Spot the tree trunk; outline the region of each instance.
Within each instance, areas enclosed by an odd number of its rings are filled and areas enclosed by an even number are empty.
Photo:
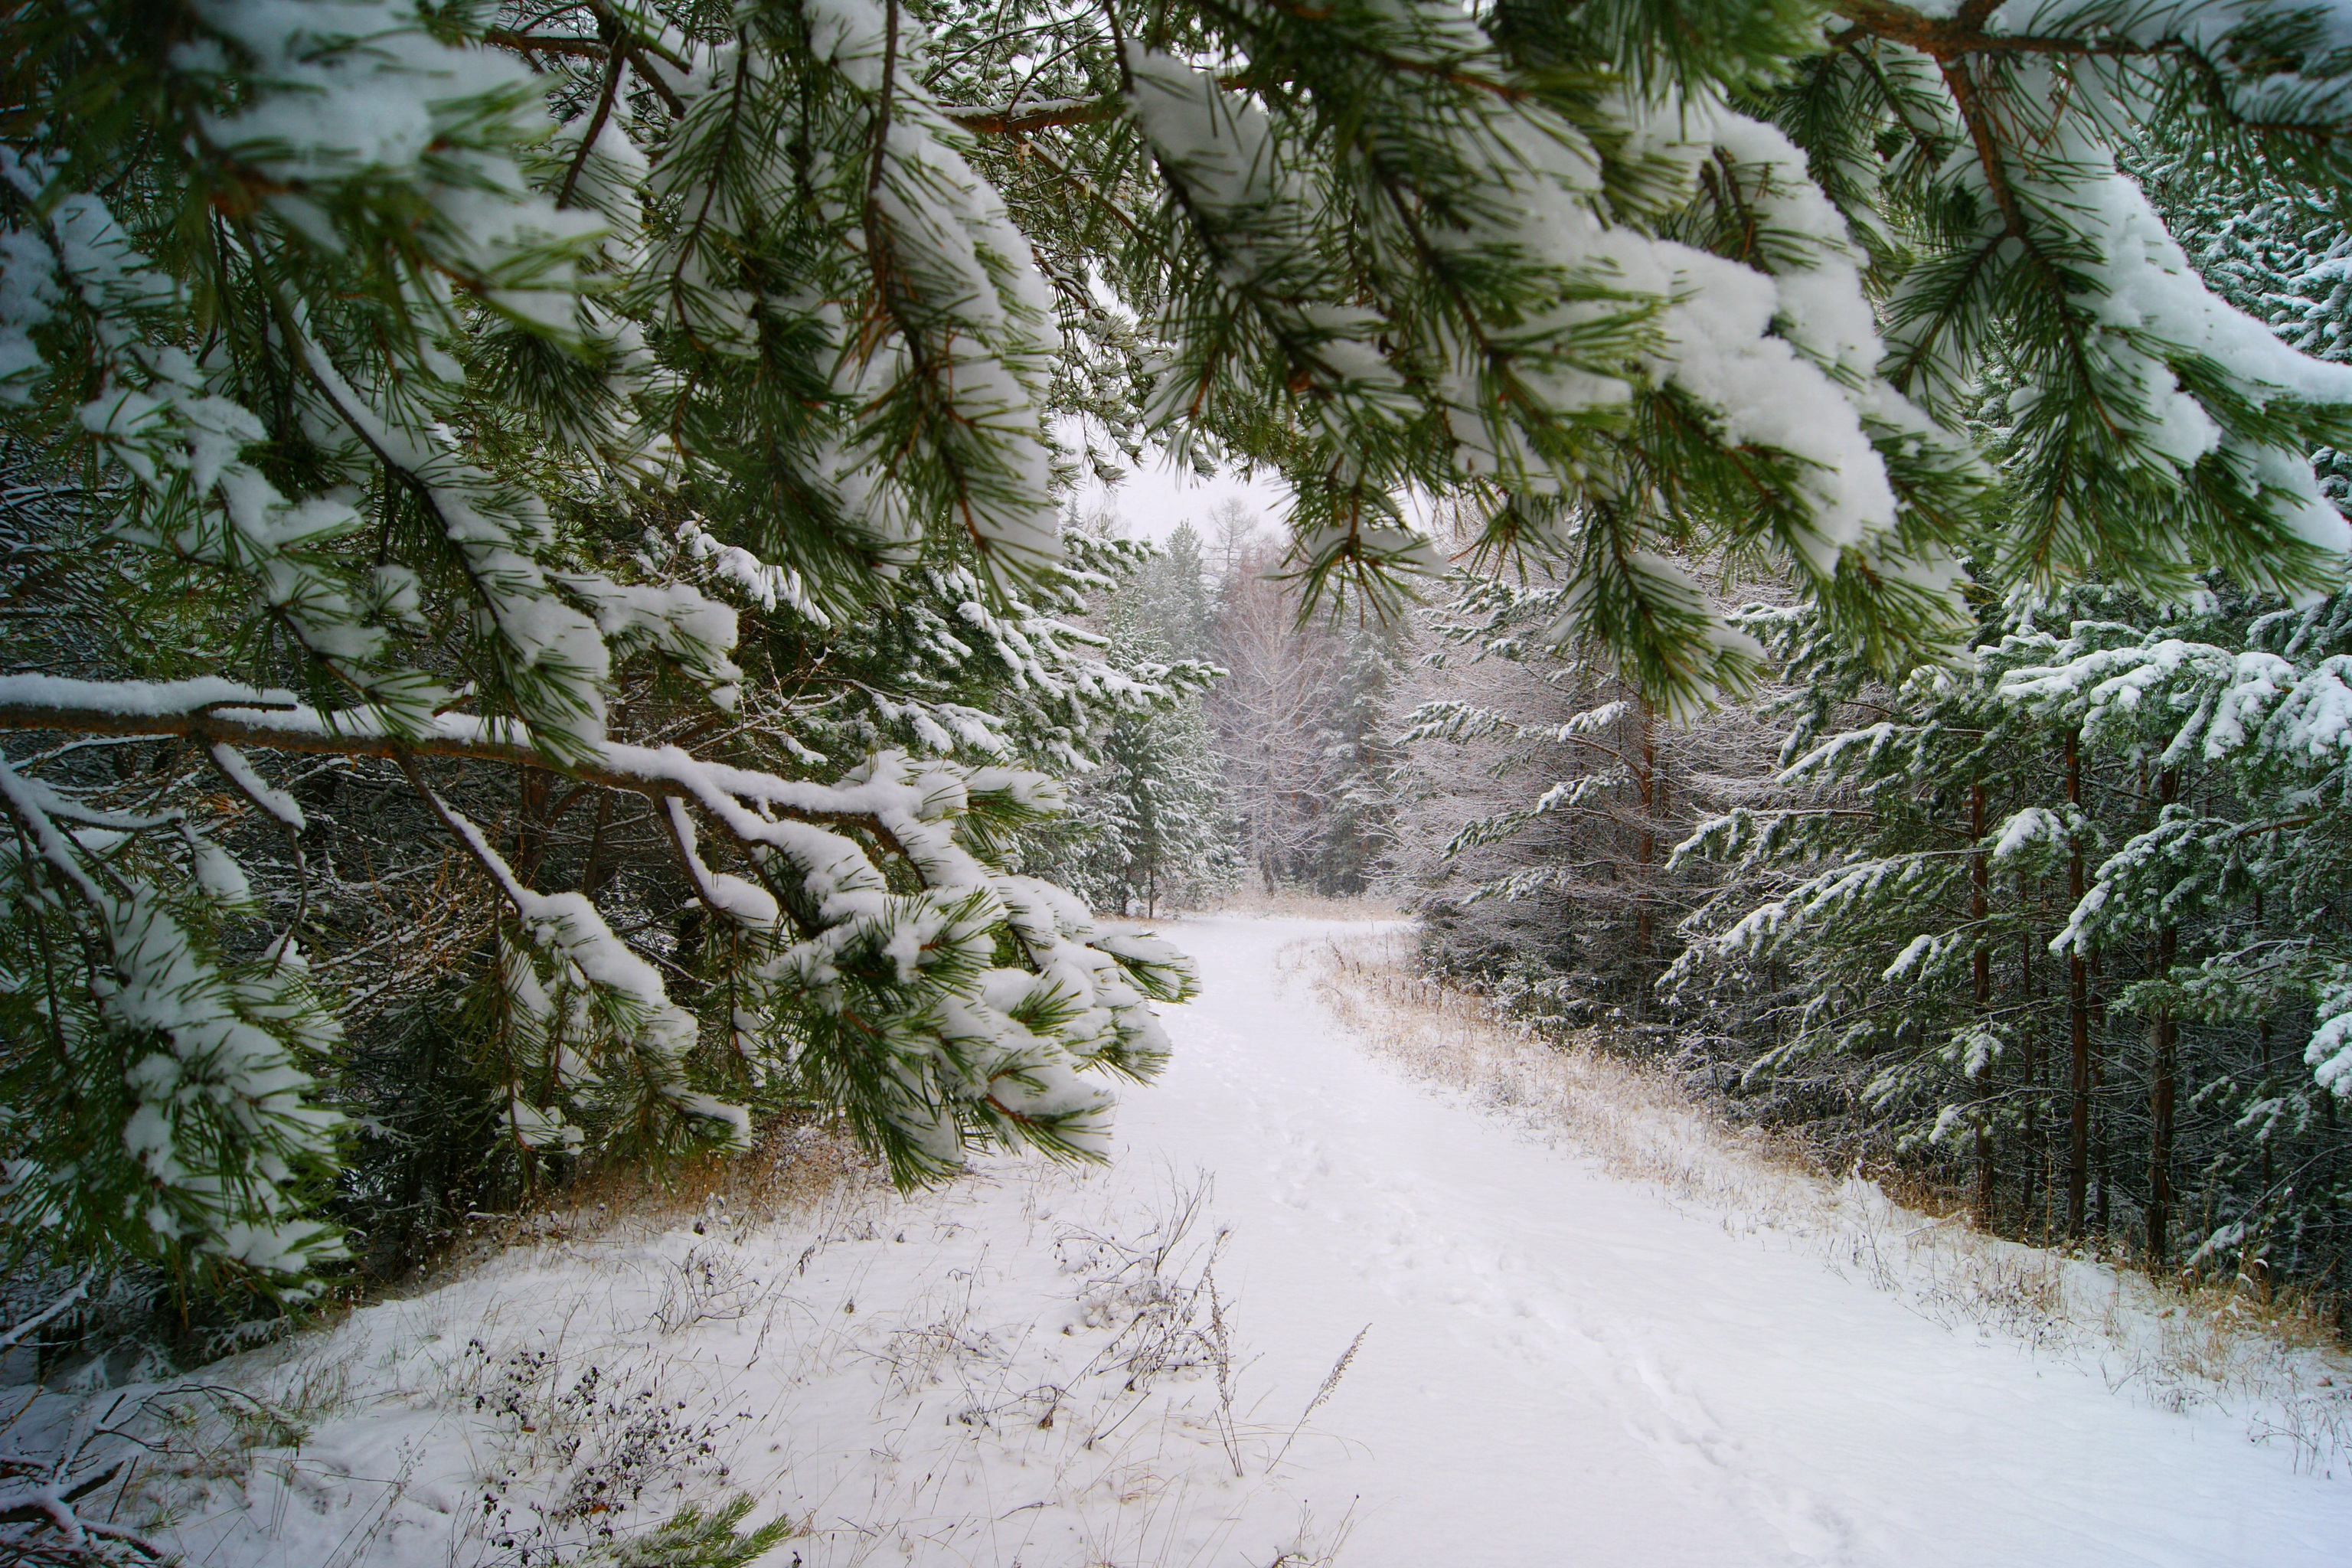
[[[526,888],[536,888],[539,867],[546,844],[546,816],[550,801],[549,773],[540,768],[520,767],[517,773],[517,812],[511,871],[517,881]]]
[[[2259,1037],[2262,1060],[2263,1091],[2265,1099],[2271,1098],[2273,1077],[2272,1023],[2267,1017],[2261,1022]],[[2273,1141],[2273,1128],[2266,1127],[2260,1147],[2260,1162],[2261,1176],[2266,1202],[2274,1180]]]
[[[1973,1003],[1979,1029],[1988,1026],[1991,992],[1990,945],[1984,940],[1984,925],[1989,914],[1989,858],[1982,846],[1986,831],[1986,798],[1981,784],[1971,787],[1971,838],[1977,848],[1971,861],[1971,916],[1978,935],[1973,956]],[[1995,1177],[1992,1140],[1989,1124],[1992,1065],[1989,1056],[1978,1081],[1978,1112],[1975,1122],[1974,1151],[1977,1167],[1976,1223],[1989,1231],[1994,1224]]]
[[[2084,1236],[2089,1163],[2091,1092],[2092,1084],[2090,1013],[2087,962],[2077,945],[2069,953],[2070,1019],[2070,1110],[2066,1224],[2068,1237],[2078,1244]],[[2066,740],[2067,801],[2079,811],[2082,795],[2078,731],[2069,731]],[[2084,862],[2078,842],[2070,852],[2069,889],[2073,906],[2078,908],[2086,891]]]
[[[2041,1095],[2037,1031],[2034,1026],[2039,1015],[2030,1010],[2024,1015],[2028,1021],[2021,1043],[2021,1077],[2024,1088],[2021,1175],[2019,1206],[2021,1234],[2030,1234],[2040,1184],[2042,1158]],[[2028,1004],[2033,1000],[2032,937],[2030,929],[2020,936],[2020,995]]]
[[[601,894],[612,877],[612,872],[605,863],[606,836],[611,824],[612,805],[615,792],[609,790],[600,790],[592,836],[581,873],[581,891],[592,900]]]
[[[2109,1025],[2109,1013],[2104,990],[2104,963],[2095,950],[2088,958],[2089,1006],[2093,1045],[2091,1061],[2093,1108],[2093,1157],[2095,1182],[2095,1226],[2103,1238],[2111,1233],[2112,1169],[2111,1128],[2102,1102],[2107,1063],[2098,1043]]]
[[[2171,1188],[2171,1148],[2175,1116],[2178,1024],[2169,1007],[2160,1007],[2151,1021],[2149,1098],[2151,1122],[2149,1153],[2149,1194],[2147,1211],[2147,1251],[2151,1270],[2161,1268],[2168,1259],[2173,1194]],[[2177,953],[2178,928],[2167,925],[2158,933],[2154,973],[2159,980],[2168,976]],[[2171,804],[2178,793],[2178,771],[2167,768],[2158,777],[2159,806]]]
[[[1653,940],[1652,911],[1650,908],[1651,871],[1655,854],[1655,744],[1654,713],[1645,697],[1639,700],[1639,751],[1641,762],[1637,783],[1642,820],[1637,843],[1637,857],[1641,870],[1636,889],[1636,934],[1638,957],[1644,964],[1651,955]]]
[[[2149,1194],[2147,1214],[2147,1247],[2151,1268],[2159,1268],[2167,1261],[2173,1194],[2171,1188],[2171,1147],[2175,1116],[2178,1025],[2169,1008],[2160,1009],[2151,1024]],[[2177,944],[2177,932],[2168,926],[2160,932],[2158,949],[2158,968],[2160,974],[2169,971]]]

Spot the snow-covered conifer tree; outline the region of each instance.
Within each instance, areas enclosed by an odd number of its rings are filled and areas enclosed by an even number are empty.
[[[1332,629],[1341,647],[1328,681],[1329,705],[1320,728],[1320,749],[1327,778],[1327,803],[1311,860],[1317,890],[1342,898],[1364,893],[1385,871],[1393,839],[1402,752],[1396,742],[1395,695],[1412,641],[1413,625],[1406,617],[1346,616]]]
[[[1181,523],[1167,546],[1129,561],[1105,617],[1112,654],[1168,693],[1157,705],[1114,718],[1099,740],[1096,764],[1071,783],[1072,809],[1036,847],[1037,865],[1101,910],[1146,915],[1194,904],[1231,886],[1235,862],[1227,832],[1218,759],[1212,753],[1199,691],[1223,673],[1197,656],[1212,636],[1197,534]]]
[[[1788,721],[1773,795],[1703,821],[1675,851],[1675,867],[1707,859],[1731,862],[1739,875],[1690,918],[1685,949],[1661,986],[1687,1008],[1701,992],[1746,993],[1771,1031],[1768,1046],[1742,1065],[1750,1079],[1814,1076],[1900,1150],[1941,1145],[1948,1165],[1969,1173],[1980,1221],[1995,1220],[1997,1158],[2016,1143],[2035,1152],[2011,1163],[2035,1183],[2054,1062],[2068,1031],[2063,963],[2044,950],[2072,904],[2062,871],[2097,835],[2080,805],[2079,767],[2070,775],[2060,729],[2004,700],[2000,688],[2020,613],[2011,607],[1979,637],[1972,661],[1919,667],[1894,689],[1873,686],[1868,670],[1805,613],[1755,611],[1746,618],[1779,657],[1790,691],[1780,707]],[[2047,1193],[2033,1186],[2018,1199],[2030,1215]]]
[[[12,593],[26,605],[0,710],[34,743],[0,770],[10,822],[8,1241],[99,1264],[145,1258],[180,1277],[281,1286],[339,1246],[308,1202],[337,1152],[315,1081],[340,1074],[339,987],[319,972],[404,942],[399,930],[355,931],[351,906],[422,871],[489,905],[484,1055],[500,1141],[536,1160],[740,1144],[749,1090],[775,1080],[835,1109],[908,1180],[951,1170],[979,1142],[1097,1152],[1110,1100],[1085,1072],[1149,1077],[1166,1049],[1150,1005],[1190,984],[1181,958],[1150,940],[1101,935],[1068,894],[1017,873],[1018,845],[1114,716],[1165,700],[1064,618],[1108,579],[1059,538],[1043,408],[1057,327],[1034,261],[983,180],[925,150],[954,140],[936,117],[893,164],[888,122],[928,123],[866,79],[890,41],[853,26],[817,49],[801,15],[599,23],[585,7],[545,37],[395,3],[337,4],[19,13],[8,26],[17,101],[54,106],[5,147],[5,389],[12,437]],[[533,65],[595,47],[594,89],[579,103]],[[774,116],[788,101],[829,120],[825,146],[794,145]],[[650,838],[668,851],[659,874],[615,879]],[[674,942],[630,940],[686,902]]]
[[[1464,574],[1450,598],[1423,613],[1433,651],[1413,688],[1421,699],[1401,737],[1410,761],[1398,880],[1423,922],[1423,960],[1438,973],[1479,986],[1520,1021],[1550,1030],[1612,1021],[1648,1034],[1661,1029],[1653,983],[1681,949],[1676,926],[1707,893],[1709,878],[1668,866],[1671,849],[1696,821],[1740,799],[1765,767],[1757,752],[1763,730],[1743,710],[1722,710],[1701,723],[1669,723],[1589,650],[1555,649],[1542,633],[1559,618],[1567,589],[1554,581],[1499,581]]]

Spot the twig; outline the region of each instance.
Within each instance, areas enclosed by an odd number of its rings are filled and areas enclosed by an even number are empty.
[[[27,1335],[58,1317],[82,1300],[86,1296],[90,1275],[86,1274],[57,1300],[34,1316],[0,1333],[0,1352],[13,1348]]]
[[[1288,1436],[1267,1467],[1269,1470],[1279,1464],[1308,1418],[1333,1393],[1360,1348],[1372,1324],[1366,1323],[1338,1360],[1315,1394],[1307,1405]]]

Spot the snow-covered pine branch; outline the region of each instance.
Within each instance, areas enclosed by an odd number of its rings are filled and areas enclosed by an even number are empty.
[[[1089,766],[1109,721],[1197,689],[1206,673],[1118,658],[1066,618],[1108,581],[1082,547],[1065,563],[1043,402],[1053,317],[1024,241],[925,96],[896,13],[772,11],[725,37],[635,15],[601,33],[584,13],[539,18],[551,37],[585,20],[606,85],[584,105],[485,33],[394,3],[186,9],[170,22],[106,5],[11,23],[12,72],[57,115],[6,145],[0,363],[13,448],[12,589],[87,581],[23,622],[5,681],[8,821],[6,1235],[107,1265],[147,1260],[184,1284],[289,1289],[338,1246],[318,1202],[340,1155],[329,1096],[360,1110],[361,1146],[387,1135],[362,1081],[383,1042],[339,1036],[340,984],[307,982],[304,955],[377,966],[404,878],[478,889],[415,979],[480,971],[500,999],[478,1040],[509,1167],[744,1142],[751,1108],[799,1094],[845,1115],[903,1180],[938,1176],[982,1142],[1098,1155],[1110,1101],[1088,1070],[1146,1079],[1166,1057],[1151,1004],[1187,994],[1184,961],[1150,939],[1101,932],[1073,900],[1017,872],[1024,832],[1065,804],[1054,775]],[[807,237],[771,224],[846,193],[799,284],[741,287],[756,258]],[[779,107],[805,91],[827,105],[837,142],[814,153],[779,140]],[[98,81],[133,118],[77,112]]]

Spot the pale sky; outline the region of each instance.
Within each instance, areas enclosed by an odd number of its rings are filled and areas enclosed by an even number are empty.
[[[1204,536],[1208,533],[1207,515],[1211,508],[1227,498],[1238,499],[1255,510],[1270,531],[1278,530],[1288,505],[1288,491],[1278,481],[1264,475],[1252,481],[1228,472],[1204,480],[1185,468],[1165,462],[1148,450],[1144,462],[1129,467],[1127,478],[1112,491],[1090,476],[1075,497],[1081,516],[1090,514],[1108,502],[1119,517],[1129,536],[1163,542],[1180,521],[1190,521]]]
[[[1263,471],[1253,479],[1227,470],[1204,480],[1188,467],[1166,462],[1154,448],[1148,448],[1143,461],[1127,468],[1127,476],[1114,490],[1089,476],[1073,497],[1080,517],[1089,516],[1107,503],[1116,511],[1128,536],[1163,542],[1179,522],[1189,521],[1206,541],[1210,509],[1230,497],[1249,505],[1268,534],[1283,535],[1290,502],[1290,490],[1277,479]],[[1424,531],[1443,534],[1444,528],[1425,497],[1413,491],[1401,500],[1406,520]]]

